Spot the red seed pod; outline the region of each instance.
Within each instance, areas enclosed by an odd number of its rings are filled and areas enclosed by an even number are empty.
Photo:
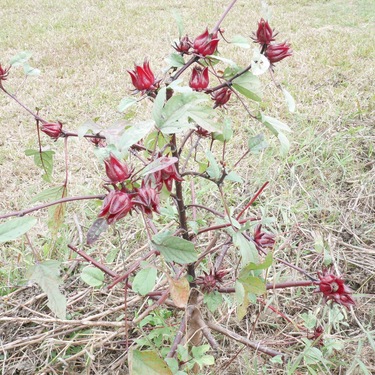
[[[9,74],[10,66],[8,68],[4,68],[0,63],[0,83],[1,85],[1,81],[5,81],[7,78]]]
[[[320,287],[315,291],[323,293],[324,298],[324,302],[331,300],[339,304],[345,306],[348,310],[350,307],[350,305],[355,305],[355,302],[351,296],[352,291],[346,284],[345,286],[344,280],[327,270],[323,270],[323,273],[318,272],[319,281],[315,283]]]
[[[198,36],[194,41],[193,47],[194,49],[194,53],[201,56],[205,57],[205,56],[214,54],[217,48],[219,41],[217,37],[217,32],[214,34],[209,34],[207,27],[205,31],[205,32]]]
[[[98,218],[102,217],[106,218],[108,224],[111,224],[119,220],[124,217],[130,212],[133,207],[133,202],[132,202],[130,194],[117,190],[113,190],[105,197],[100,213],[99,211]]]
[[[200,67],[194,67],[191,78],[190,77],[189,85],[192,89],[197,91],[201,91],[207,88],[209,84],[209,75],[208,66],[203,69]]]
[[[131,77],[132,82],[136,89],[143,92],[154,90],[158,88],[158,83],[155,79],[155,76],[150,68],[149,63],[146,59],[142,66],[136,65],[134,71],[128,70],[128,72]]]
[[[152,212],[160,213],[160,201],[159,192],[155,189],[148,186],[144,186],[143,183],[141,188],[137,189],[136,194],[133,200],[134,205],[138,206],[145,214],[152,214]]]
[[[262,248],[271,248],[274,246],[275,242],[275,235],[270,233],[263,232],[261,231],[262,225],[260,224],[256,226],[254,233],[254,241],[256,245]]]
[[[221,89],[216,91],[212,94],[212,99],[215,101],[214,108],[222,106],[226,104],[229,100],[231,96],[232,92],[228,87],[225,87]]]
[[[59,122],[55,123],[46,123],[42,124],[41,128],[39,129],[53,139],[58,139],[62,134],[62,124]]]
[[[107,175],[110,181],[110,182],[114,184],[123,182],[128,179],[131,175],[131,171],[126,164],[117,159],[112,153],[111,153],[109,158],[104,161],[106,172]]]
[[[218,289],[218,283],[222,283],[223,281],[224,276],[228,273],[226,270],[222,270],[216,271],[215,269],[211,269],[209,273],[204,272],[204,276],[201,276],[196,279],[196,282],[200,287],[203,293],[209,293]]]
[[[255,36],[254,41],[262,45],[265,44],[270,44],[272,40],[273,42],[275,39],[273,33],[273,31],[269,25],[267,20],[266,22],[263,18],[258,22],[258,28],[255,34]]]
[[[174,44],[173,48],[178,52],[184,54],[188,54],[192,45],[192,43],[187,35],[181,38],[180,38],[179,42]]]
[[[278,44],[272,44],[268,45],[266,51],[265,56],[267,57],[271,64],[275,64],[275,63],[280,61],[287,57],[292,55],[292,51],[290,47],[290,44],[286,42]]]

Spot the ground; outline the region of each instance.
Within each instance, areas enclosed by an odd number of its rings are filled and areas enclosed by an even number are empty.
[[[251,306],[245,318],[238,323],[231,297],[214,313],[204,312],[206,319],[219,321],[228,328],[272,348],[285,350],[289,357],[288,365],[273,363],[266,357],[218,334],[220,348],[214,365],[201,371],[208,374],[248,374],[267,373],[278,374],[309,373],[306,366],[314,362],[311,351],[303,340],[307,335],[300,327],[310,328],[315,316],[328,330],[326,347],[332,346],[327,362],[320,361],[315,373],[342,374],[369,374],[375,372],[374,351],[375,180],[374,53],[374,3],[369,0],[269,1],[272,12],[272,24],[279,32],[279,39],[289,39],[295,54],[275,67],[274,77],[295,97],[297,109],[292,115],[269,77],[263,78],[266,84],[263,111],[287,123],[294,130],[289,136],[292,148],[287,156],[280,156],[277,143],[267,131],[244,115],[239,102],[227,110],[233,120],[236,147],[243,147],[243,135],[265,133],[271,144],[267,150],[242,162],[238,171],[247,183],[236,187],[230,199],[241,207],[266,180],[271,182],[252,210],[253,214],[269,218],[267,229],[278,235],[274,254],[314,274],[330,261],[354,291],[356,306],[350,311],[337,307],[321,306],[321,297],[308,290],[293,289],[269,293],[266,300],[289,321],[260,305]],[[131,87],[126,70],[148,58],[154,71],[161,73],[172,42],[178,36],[172,8],[183,17],[186,33],[195,36],[215,23],[227,5],[227,1],[184,2],[159,0],[136,2],[112,0],[104,2],[96,1],[5,0],[1,10],[1,64],[5,65],[13,55],[23,50],[32,51],[31,64],[42,71],[41,75],[23,80],[21,69],[15,70],[8,82],[11,90],[32,109],[38,107],[45,118],[62,122],[67,129],[75,130],[88,119],[96,119],[103,127],[125,118],[115,108],[122,98],[129,95]],[[22,240],[1,244],[0,265],[0,367],[3,374],[127,374],[123,294],[122,289],[90,288],[79,277],[84,263],[65,246],[69,243],[81,244],[83,234],[96,216],[101,203],[73,202],[67,208],[65,223],[57,238],[52,240],[45,222],[47,210],[35,214],[41,221]],[[40,171],[23,151],[37,147],[35,124],[31,116],[4,95],[0,95],[0,142],[1,190],[0,214],[33,206],[33,196],[52,185],[41,181]],[[112,231],[110,236],[89,250],[90,254],[117,272],[124,270],[124,259],[136,259],[144,250],[145,239],[136,217],[130,217],[119,232]],[[46,305],[46,297],[36,285],[27,282],[27,270],[35,261],[35,253],[42,259],[58,259],[62,261],[64,282],[61,289],[68,299],[69,320],[62,321],[55,318]],[[82,140],[73,140],[70,144],[69,161],[70,165],[69,196],[104,193],[101,185],[104,168],[92,154],[92,145]],[[260,14],[258,1],[239,1],[222,25],[226,38],[240,33],[250,40]],[[63,142],[52,143],[43,137],[43,143],[56,151],[54,184],[64,180]],[[226,45],[226,53],[240,65],[247,65],[251,51]],[[171,312],[166,308],[158,312],[158,321],[175,329],[182,312]],[[301,278],[296,272],[275,263],[271,272],[279,280]],[[142,300],[135,294],[129,298],[126,314],[129,319],[143,311]],[[144,336],[149,328],[130,331],[129,342]],[[235,265],[236,256],[232,253],[228,267]],[[131,114],[138,118],[143,116],[142,109]],[[200,194],[208,194],[203,185]],[[227,279],[228,286],[233,286],[233,280]]]

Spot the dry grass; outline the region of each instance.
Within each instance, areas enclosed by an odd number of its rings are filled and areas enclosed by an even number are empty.
[[[289,365],[271,364],[268,359],[221,336],[217,337],[221,347],[214,366],[204,371],[208,374],[227,374],[286,374],[296,363],[299,373],[308,373],[303,361],[298,365],[299,354],[304,350],[301,314],[310,311],[331,329],[326,338],[343,343],[343,349],[333,353],[329,367],[321,367],[320,374],[365,374],[356,361],[360,358],[369,373],[375,373],[374,353],[367,336],[374,336],[375,201],[374,46],[374,6],[372,0],[294,1],[270,2],[274,17],[272,23],[293,45],[295,56],[277,65],[276,76],[297,99],[297,114],[289,115],[283,102],[270,83],[266,87],[265,111],[289,123],[293,129],[291,153],[282,159],[274,146],[260,156],[242,162],[240,173],[246,180],[229,198],[234,205],[240,204],[237,197],[245,201],[267,179],[271,184],[252,211],[274,220],[268,227],[279,235],[276,255],[295,263],[313,273],[329,258],[357,293],[357,307],[340,321],[341,309],[335,309],[330,314],[318,304],[319,298],[308,291],[292,290],[268,294],[272,305],[290,318],[290,323],[261,306],[253,306],[240,325],[236,320],[231,298],[214,314],[207,313],[208,319],[214,319],[236,332],[274,348],[286,350],[290,358]],[[223,11],[228,1],[207,1],[200,7],[193,1],[151,1],[136,2],[113,0],[105,1],[2,0],[0,36],[2,65],[19,50],[33,51],[32,63],[43,71],[41,76],[23,81],[21,72],[12,72],[9,84],[30,108],[41,107],[45,118],[61,120],[67,128],[74,130],[88,118],[99,118],[98,122],[107,126],[120,117],[116,110],[117,104],[130,90],[126,69],[148,56],[155,71],[161,70],[171,42],[176,37],[177,29],[169,9],[174,8],[184,17],[186,32],[195,36],[208,22],[212,25]],[[76,263],[65,247],[72,239],[79,243],[76,221],[86,229],[98,210],[94,202],[71,204],[58,240],[51,244],[47,229],[42,223],[28,235],[41,257],[53,257],[64,261],[66,272],[63,290],[68,300],[70,321],[56,321],[46,306],[46,298],[37,287],[27,285],[25,279],[26,269],[34,262],[31,249],[25,239],[2,246],[0,258],[0,289],[3,296],[0,308],[0,368],[3,374],[127,374],[123,320],[123,291],[119,288],[111,291],[88,288],[79,278],[80,262]],[[28,207],[33,196],[48,186],[40,181],[40,172],[24,154],[25,149],[36,147],[35,125],[28,115],[2,95],[0,99],[0,144],[1,190],[0,213]],[[93,156],[90,144],[73,139],[70,146],[71,180],[68,195],[99,194],[103,168]],[[129,219],[122,234],[114,233],[91,250],[91,255],[121,272],[123,258],[142,247],[144,236],[136,218]],[[242,34],[249,37],[258,17],[258,1],[240,1],[223,24],[227,35]],[[236,104],[230,111],[234,118],[236,149],[241,146],[244,132],[257,134],[260,127],[243,116],[240,105]],[[57,152],[55,182],[64,181],[62,142],[51,145]],[[276,264],[271,271],[275,281],[300,277],[293,271]],[[145,310],[141,300],[132,294],[128,304],[127,319]],[[245,64],[249,51],[228,47],[234,61]],[[175,329],[181,312],[164,320]],[[143,334],[138,328],[130,331],[130,344]],[[198,191],[203,195],[210,187],[202,186]],[[236,262],[234,250],[229,260]],[[38,217],[45,218],[47,213],[38,213]]]

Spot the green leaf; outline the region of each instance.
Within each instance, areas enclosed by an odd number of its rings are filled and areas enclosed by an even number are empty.
[[[26,217],[22,217],[6,221],[6,222],[0,225],[0,242],[6,242],[11,241],[17,238],[25,233],[33,227],[37,223],[37,219],[29,216],[24,216]]]
[[[155,285],[156,281],[157,273],[157,269],[152,267],[148,267],[139,271],[136,275],[133,281],[132,286],[133,291],[143,296],[151,292]]]
[[[188,113],[188,117],[194,121],[198,125],[208,131],[222,133],[221,124],[216,121],[216,113],[214,109],[210,106],[206,105],[200,105],[193,108],[191,108]]]
[[[232,171],[230,172],[226,175],[225,180],[241,183],[243,183],[243,180],[236,172]]]
[[[235,294],[236,300],[239,305],[237,309],[237,319],[240,320],[246,315],[248,306],[249,306],[250,302],[248,296],[242,283],[236,281],[235,286]]]
[[[145,167],[144,169],[140,171],[139,175],[142,176],[164,169],[169,166],[176,163],[179,159],[175,157],[162,157],[157,159],[156,159]]]
[[[224,123],[223,132],[223,140],[226,142],[230,141],[233,135],[233,130],[231,126],[231,123],[229,119],[226,119]]]
[[[207,344],[199,346],[193,346],[192,349],[191,348],[193,358],[195,358],[195,359],[203,356],[210,348],[211,347]]]
[[[282,355],[278,355],[276,356],[271,358],[270,361],[271,363],[278,364],[282,364],[284,363]]]
[[[251,153],[256,154],[260,153],[268,147],[268,144],[263,134],[259,134],[259,135],[249,138],[248,142],[248,146]]]
[[[167,363],[173,374],[176,374],[174,373],[178,372],[179,366],[178,362],[176,358],[165,358],[165,362]]]
[[[32,55],[32,53],[28,51],[21,51],[23,52],[19,52],[18,54],[11,58],[10,63],[10,65],[14,66],[14,67],[22,65],[28,61]]]
[[[163,122],[162,112],[166,101],[166,92],[167,88],[166,87],[162,87],[159,91],[154,101],[152,113],[152,116],[157,126],[160,126]]]
[[[171,262],[175,262],[179,264],[187,264],[195,262],[198,258],[198,255],[194,248],[194,244],[191,242],[176,236],[166,236],[162,237],[158,236],[153,236],[152,243],[154,248],[159,251],[164,257],[166,261]]]
[[[181,14],[176,10],[178,9],[173,9],[172,12],[172,14],[176,22],[177,26],[178,26],[179,38],[181,38],[183,33],[184,33],[184,29],[183,20]]]
[[[221,172],[220,173],[220,168],[217,162],[216,161],[214,156],[210,150],[207,150],[206,152],[206,156],[209,162],[209,166],[206,170],[206,171],[211,178],[215,180],[219,179]]]
[[[271,252],[269,252],[266,256],[263,262],[258,264],[257,263],[253,263],[251,262],[245,266],[243,268],[240,273],[239,278],[240,279],[245,275],[249,274],[251,272],[249,271],[257,270],[261,270],[269,268],[272,265],[273,261],[273,253]]]
[[[23,65],[23,67],[25,75],[32,76],[37,76],[41,73],[39,69],[31,67],[26,61]]]
[[[260,102],[263,94],[262,95],[261,83],[258,77],[253,75],[251,72],[247,72],[242,75],[234,80],[233,81],[233,87],[239,92],[248,98],[254,100]]]
[[[137,99],[136,99],[132,97],[124,97],[120,102],[117,108],[117,109],[119,112],[123,112],[134,104],[137,103]]]
[[[212,64],[216,64],[220,61],[225,63],[226,64],[231,67],[236,68],[237,66],[235,62],[229,59],[222,57],[218,55],[209,55],[211,56],[207,56],[206,59],[208,58],[211,63]],[[206,66],[210,66],[208,63]],[[203,65],[205,65],[204,62]]]
[[[88,132],[88,131],[92,131],[90,132],[95,135],[101,132],[103,130],[102,129],[97,123],[90,119],[87,119],[83,124],[78,127],[77,132],[79,138],[83,138]]]
[[[282,89],[286,102],[288,106],[288,108],[291,113],[295,112],[295,110],[296,106],[295,101],[293,97],[286,89],[282,88]]]
[[[264,282],[259,278],[254,276],[247,276],[245,279],[245,277],[238,280],[243,286],[245,291],[245,294],[252,293],[250,294],[261,295],[265,293],[266,293],[266,286]]]
[[[161,120],[157,127],[165,134],[170,134],[180,132],[195,127],[195,125],[189,122],[190,114],[198,116],[197,113],[198,109],[197,107],[210,99],[205,94],[192,91],[190,92],[179,93],[168,100],[163,109],[160,116]]]
[[[251,46],[248,40],[244,37],[240,35],[234,35],[231,41],[231,45],[232,44],[239,47],[247,49]]]
[[[184,57],[177,53],[172,53],[164,60],[168,63],[169,67],[179,68],[185,65]]]
[[[240,232],[236,232],[233,236],[233,243],[239,248],[242,259],[241,262],[242,266],[244,266],[250,263],[250,262],[254,263],[258,263],[259,259],[258,251],[257,250],[254,243],[253,242],[246,239]]]
[[[277,119],[270,116],[267,116],[262,114],[261,119],[262,123],[267,127],[277,136],[279,132],[284,132],[282,131],[290,132],[292,132],[291,131],[290,127],[286,124]]]
[[[154,121],[148,120],[149,121],[144,121],[133,125],[124,131],[116,145],[120,153],[122,153],[126,151],[133,145],[146,136],[154,126]]]
[[[41,177],[47,182],[51,182],[51,180],[53,169],[53,156],[55,152],[50,150],[41,152],[38,150],[27,149],[29,150],[25,150],[25,155],[28,156],[34,156],[34,162],[36,166],[44,170],[44,175]]]
[[[83,281],[90,286],[94,287],[98,287],[102,285],[104,280],[104,273],[99,269],[95,267],[91,266],[88,266],[83,269],[81,274],[80,276]]]
[[[280,143],[280,152],[282,156],[286,156],[288,154],[290,147],[290,143],[288,139],[283,133],[279,132],[277,136]]]
[[[108,224],[105,218],[99,218],[94,221],[94,222],[89,229],[87,235],[87,244],[90,245],[94,243],[104,231],[106,231],[108,227]]]
[[[145,351],[141,351],[134,349],[130,350],[128,359],[129,361],[129,375],[173,375],[170,369],[165,361],[159,357],[157,353],[151,350]]]
[[[216,311],[221,304],[222,304],[223,300],[221,293],[217,291],[213,291],[213,292],[204,295],[204,302],[207,306],[208,309],[212,312]]]
[[[61,280],[59,276],[60,270],[59,272],[60,262],[55,260],[49,260],[37,264],[31,267],[29,271],[28,270],[29,279],[36,282],[47,295],[48,299],[47,305],[56,316],[61,319],[66,319],[66,305],[67,305],[65,296],[60,292],[59,287]]]
[[[42,191],[32,198],[31,203],[33,203],[41,201],[46,201],[55,200],[61,198],[64,190],[66,188],[63,186],[58,186],[54,187],[48,188]]]

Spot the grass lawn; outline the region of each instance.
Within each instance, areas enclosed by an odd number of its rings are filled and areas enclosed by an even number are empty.
[[[262,111],[288,124],[293,131],[288,136],[292,146],[286,157],[280,154],[278,141],[259,123],[251,120],[237,99],[227,111],[233,120],[234,140],[227,152],[236,160],[249,135],[265,134],[271,146],[263,152],[243,160],[237,171],[246,182],[228,190],[229,203],[241,208],[266,180],[270,182],[250,213],[267,218],[267,230],[278,235],[274,255],[314,274],[329,262],[354,291],[356,306],[352,310],[322,305],[320,295],[312,295],[312,289],[292,289],[269,293],[265,299],[279,314],[259,303],[250,306],[244,320],[237,321],[233,299],[230,295],[216,312],[206,315],[244,336],[287,353],[288,363],[281,364],[222,336],[216,337],[220,345],[214,365],[203,368],[202,374],[311,374],[355,374],[375,374],[375,310],[375,84],[375,3],[371,0],[270,1],[271,24],[279,33],[278,40],[290,40],[295,54],[276,65],[274,76],[296,99],[296,112],[289,113],[283,97],[268,74],[260,77],[265,87]],[[0,9],[0,63],[6,66],[11,57],[21,51],[32,51],[31,64],[41,70],[41,76],[24,79],[22,68],[13,69],[5,85],[31,109],[39,108],[44,118],[61,121],[66,129],[76,131],[86,120],[93,119],[103,127],[147,117],[147,104],[121,115],[116,109],[121,99],[130,95],[131,83],[126,70],[148,58],[161,79],[172,42],[179,36],[172,9],[182,16],[186,33],[193,37],[215,24],[229,2],[225,0],[190,1],[68,0],[3,0]],[[47,226],[48,210],[37,212],[38,224],[22,239],[0,244],[0,374],[126,374],[127,368],[124,341],[124,290],[88,287],[78,276],[84,266],[66,246],[72,242],[80,245],[102,202],[89,201],[69,203],[64,223],[57,236],[51,236]],[[0,214],[23,209],[37,204],[33,199],[38,192],[62,182],[65,178],[64,141],[52,143],[42,134],[42,143],[56,152],[53,183],[45,183],[31,157],[25,156],[25,149],[38,149],[34,119],[1,92],[0,99]],[[146,250],[147,239],[138,216],[134,214],[102,240],[87,252],[117,272],[124,271],[124,260],[135,259]],[[69,175],[68,196],[102,194],[103,165],[93,154],[92,143],[73,138],[69,143]],[[27,283],[27,271],[36,259],[58,259],[63,263],[65,279],[62,289],[68,300],[69,321],[57,321],[46,306],[46,298],[38,287]],[[222,25],[226,39],[240,33],[250,40],[261,14],[259,2],[239,0]],[[325,327],[324,357],[320,357],[306,337],[306,329],[311,331],[316,323]],[[165,325],[175,333],[180,321],[166,307],[152,313],[156,328]],[[219,43],[224,54],[242,66],[249,65],[251,50]],[[275,263],[270,271],[275,281],[300,278],[298,272]],[[129,299],[128,320],[144,311],[143,301],[135,294]],[[148,327],[131,331],[131,342],[145,338]],[[196,187],[198,197],[210,196],[210,186],[203,184]],[[226,266],[235,267],[238,260],[233,250]],[[171,221],[166,213],[157,221],[160,227]],[[216,196],[211,196],[205,202],[216,209]],[[207,214],[199,213],[201,220],[211,221]],[[99,323],[81,323],[86,319]]]

